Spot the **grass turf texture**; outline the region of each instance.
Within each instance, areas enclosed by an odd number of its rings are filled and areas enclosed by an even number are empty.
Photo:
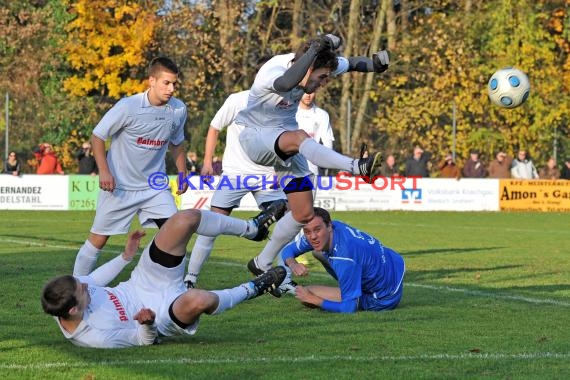
[[[267,295],[243,304],[219,316],[204,316],[197,334],[193,337],[172,339],[160,345],[117,350],[80,349],[65,341],[54,321],[40,310],[39,293],[44,283],[53,276],[70,273],[77,249],[85,239],[93,217],[91,212],[23,212],[1,211],[0,218],[0,375],[5,379],[43,378],[78,379],[143,378],[147,379],[214,378],[326,379],[365,378],[427,379],[440,378],[570,378],[570,260],[568,256],[570,218],[568,214],[502,213],[352,212],[332,214],[334,218],[342,220],[378,237],[387,245],[402,253],[407,265],[403,300],[398,309],[382,313],[362,312],[350,315],[340,315],[304,308],[291,296],[277,299]],[[245,265],[264,245],[232,237],[220,237],[198,283],[199,288],[214,289],[233,286],[249,278]],[[312,260],[310,277],[298,280],[301,284],[334,283]],[[122,250],[125,236],[111,237],[99,264],[107,261]],[[250,217],[253,213],[235,213],[240,217]],[[149,241],[153,233],[150,229],[144,243]],[[128,269],[119,278],[127,279]]]

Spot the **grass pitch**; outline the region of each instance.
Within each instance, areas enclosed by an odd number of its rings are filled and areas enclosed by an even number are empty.
[[[276,299],[268,295],[242,304],[218,317],[204,316],[195,337],[173,339],[156,346],[114,350],[80,349],[65,341],[54,321],[40,310],[39,293],[44,283],[54,276],[71,272],[76,252],[86,237],[93,218],[92,212],[23,212],[1,211],[0,217],[0,375],[5,379],[46,378],[55,379],[210,379],[265,378],[269,379],[390,378],[399,379],[528,378],[555,379],[570,378],[570,216],[566,214],[511,213],[337,212],[333,216],[378,237],[388,246],[403,254],[407,268],[402,302],[396,310],[382,313],[362,312],[350,315],[339,315],[304,308],[291,296]],[[220,237],[198,283],[199,287],[209,289],[229,287],[250,278],[244,264],[262,248],[262,244],[233,237]],[[298,280],[303,284],[335,282],[312,260],[310,277]],[[111,237],[100,264],[122,251],[125,236]],[[119,279],[126,279],[132,263]],[[248,217],[253,213],[235,213],[240,217]],[[144,241],[150,241],[152,229]]]

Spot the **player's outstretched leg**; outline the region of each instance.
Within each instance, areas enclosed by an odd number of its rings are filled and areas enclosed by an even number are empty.
[[[278,288],[286,276],[286,271],[284,267],[278,266],[267,271],[256,278],[248,282],[231,289],[218,290],[214,290],[210,292],[216,294],[218,298],[217,304],[214,304],[214,309],[210,311],[205,310],[208,314],[217,315],[228,309],[232,308],[238,304],[246,300],[255,298],[266,293]],[[190,289],[188,294],[193,294],[190,292],[199,292],[202,290]]]
[[[381,166],[382,158],[381,153],[377,152],[369,156],[367,145],[363,143],[360,150],[360,157],[358,160],[358,166],[359,174],[363,176],[367,177],[371,180],[373,176],[375,171]]]
[[[190,289],[185,292],[176,299],[171,306],[169,313],[174,322],[181,328],[186,329],[192,326],[195,331],[201,314],[217,315],[225,311],[234,307],[244,301],[255,298],[279,287],[286,275],[286,271],[284,267],[276,267],[266,272],[262,275],[250,281],[237,286],[233,288],[209,291],[198,289]]]
[[[228,220],[226,215],[211,212],[202,212],[202,219],[207,219],[206,228],[201,224],[198,228],[198,233],[202,232],[208,235],[200,234],[197,239],[193,248],[188,265],[188,273],[183,280],[188,288],[194,288],[201,268],[211,253],[215,239],[215,235],[221,231],[227,231]],[[287,204],[285,200],[278,200],[273,203],[247,222],[247,231],[243,236],[251,240],[260,241],[266,239],[269,232],[268,228],[274,223],[282,218],[287,208]],[[212,214],[218,214],[222,216],[220,218]]]
[[[361,150],[361,157],[356,159],[340,154],[331,149],[324,146],[307,137],[299,146],[299,151],[307,160],[320,167],[325,168],[336,169],[367,177],[372,177],[381,163],[381,154],[377,153],[363,157],[367,149]]]
[[[269,227],[280,219],[284,216],[287,209],[287,202],[284,200],[278,200],[274,202],[264,210],[260,212],[257,216],[252,219],[253,222],[257,228],[258,232],[254,237],[247,237],[251,240],[257,241],[261,241],[267,238],[269,233]]]
[[[257,297],[268,292],[270,292],[278,288],[286,277],[286,269],[282,266],[278,266],[265,272],[254,279],[250,282],[252,285],[254,292],[253,296],[248,297],[249,299]]]

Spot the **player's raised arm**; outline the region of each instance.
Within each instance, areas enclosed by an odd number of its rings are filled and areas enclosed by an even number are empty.
[[[130,234],[125,247],[125,251],[113,259],[102,265],[87,276],[92,280],[89,282],[99,286],[105,286],[114,279],[124,268],[136,256],[140,241],[145,234],[144,230],[138,230]]]
[[[370,72],[381,73],[387,70],[389,66],[389,56],[387,50],[382,50],[373,54],[371,58],[360,56],[356,56],[347,58],[343,57],[338,57],[338,67],[331,75],[335,77],[350,71],[361,72]]]

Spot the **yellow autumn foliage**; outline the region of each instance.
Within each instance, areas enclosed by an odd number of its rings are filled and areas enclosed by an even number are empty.
[[[144,70],[148,58],[145,54],[152,45],[157,21],[154,9],[139,2],[120,0],[78,0],[70,2],[70,7],[76,16],[74,20],[67,25],[68,39],[63,49],[69,63],[76,72],[64,82],[64,88],[73,95],[80,96],[95,93],[113,98],[117,98],[144,90],[146,86],[146,74]]]

